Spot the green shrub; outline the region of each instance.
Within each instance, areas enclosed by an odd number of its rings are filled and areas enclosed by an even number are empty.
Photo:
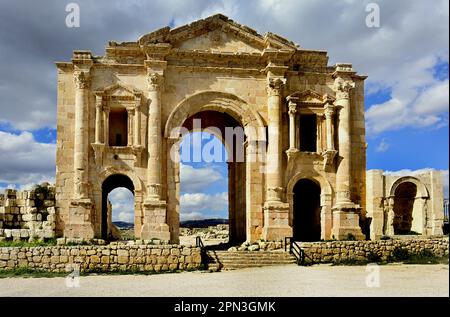
[[[371,263],[378,263],[382,262],[381,256],[377,253],[372,251],[370,251],[367,256],[367,260]]]
[[[392,255],[392,260],[398,262],[400,262],[408,260],[411,256],[408,250],[403,248],[397,247],[393,250]]]
[[[351,233],[348,233],[346,239],[348,241],[355,241],[357,240],[355,236]]]

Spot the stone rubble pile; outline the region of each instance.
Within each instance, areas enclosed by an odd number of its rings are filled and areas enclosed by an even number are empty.
[[[14,189],[6,189],[4,194],[0,194],[0,241],[5,240],[30,240],[28,241],[50,239],[55,237],[56,220],[55,207],[55,186],[50,186],[47,182],[37,186],[30,190],[18,191]]]

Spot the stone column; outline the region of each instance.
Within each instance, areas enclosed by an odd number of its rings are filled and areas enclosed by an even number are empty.
[[[83,199],[87,198],[86,186],[87,186],[87,164],[88,156],[87,158],[88,150],[88,132],[87,134],[88,126],[87,117],[88,111],[86,103],[88,89],[90,84],[89,73],[84,71],[75,71],[74,76],[76,89],[75,92],[75,123],[74,128],[75,132],[74,139],[74,199]]]
[[[281,124],[281,95],[284,83],[284,80],[280,78],[270,79],[268,89],[268,142],[267,165],[267,173],[266,177],[267,181],[267,201],[281,201],[282,187],[282,180],[283,178],[281,169],[282,167],[282,147]]]
[[[167,223],[167,206],[165,198],[162,197],[161,188],[161,180],[162,166],[161,162],[162,152],[161,105],[161,91],[163,84],[163,75],[148,69],[148,81],[149,85],[148,92],[149,105],[148,116],[148,141],[147,145],[148,151],[147,180],[147,198],[144,203],[144,222],[141,234],[141,238],[146,240],[156,238],[166,242],[170,242],[170,234],[169,227]]]
[[[104,132],[103,130],[104,138],[104,142],[105,146],[109,146],[109,113],[110,109],[108,107],[104,107],[103,112]]]
[[[316,129],[317,133],[316,144],[316,152],[318,153],[322,153],[323,149],[322,144],[322,124],[324,115],[322,114],[317,114],[316,117],[316,124],[317,128]]]
[[[153,73],[148,76],[149,84],[149,92],[148,96],[150,104],[149,103],[148,124],[148,166],[147,171],[148,193],[148,198],[152,200],[160,200],[161,174],[161,144],[162,140],[161,129],[161,110],[160,91],[163,78],[159,74]]]
[[[141,145],[141,127],[140,129],[141,122],[140,107],[141,103],[141,99],[140,97],[136,97],[135,111],[134,120],[134,146],[136,147],[140,147]]]
[[[333,75],[335,79],[336,102],[335,100],[336,107],[339,111],[339,123],[338,132],[339,146],[338,153],[339,151],[338,164],[336,174],[336,200],[333,209],[333,234],[338,240],[349,238],[350,235],[357,239],[364,239],[359,222],[360,206],[352,202],[351,197],[351,161],[352,157],[351,146],[351,127],[352,123],[351,118],[351,111],[350,94],[355,85],[352,79],[353,71],[350,64],[337,64],[336,71]]]
[[[351,194],[350,190],[351,172],[351,119],[350,91],[354,88],[354,84],[352,82],[344,81],[337,81],[336,84],[337,92],[336,105],[339,110],[339,126],[338,130],[339,148],[339,157],[340,161],[336,173],[336,186],[337,204],[346,204],[351,203]]]
[[[92,221],[94,210],[93,202],[89,196],[88,170],[89,148],[89,122],[88,118],[89,108],[88,100],[89,96],[90,78],[90,69],[92,65],[92,61],[90,52],[84,51],[76,51],[73,56],[74,70],[75,96],[74,140],[73,169],[73,195],[69,207],[69,213],[67,219],[65,219],[64,234],[65,238],[78,238],[89,239],[94,238],[95,233]]]
[[[394,236],[395,234],[394,223],[395,219],[394,204],[394,196],[386,198],[385,202],[386,218],[386,224],[385,235],[388,236]]]
[[[335,111],[335,107],[331,104],[328,103],[325,108],[326,131],[326,147],[327,151],[334,151],[335,149],[334,139],[333,122],[333,118]]]
[[[264,222],[263,235],[264,239],[270,241],[282,239],[285,237],[292,236],[292,229],[289,225],[289,204],[282,202],[283,186],[283,180],[284,174],[282,168],[282,149],[281,120],[281,106],[282,90],[286,79],[277,77],[269,77],[268,94],[268,149],[266,167],[266,184],[267,188],[266,195],[266,201],[264,205]]]
[[[133,125],[134,109],[127,109],[127,115],[128,119],[127,128],[127,146],[130,147],[133,145],[133,132],[132,134],[133,129]]]
[[[290,144],[289,149],[290,152],[298,151],[296,139],[296,120],[297,108],[297,104],[291,101],[290,103],[289,101],[289,108],[288,112],[289,116],[289,140]]]
[[[96,99],[96,108],[95,127],[95,144],[99,144],[103,143],[101,138],[101,134],[102,124],[101,126],[102,120],[102,96],[98,96],[97,94]]]

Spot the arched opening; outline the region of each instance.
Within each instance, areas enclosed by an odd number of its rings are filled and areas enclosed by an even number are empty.
[[[121,108],[111,108],[109,115],[109,145],[112,146],[123,147],[127,146],[128,142],[128,114],[125,108],[119,107]]]
[[[293,191],[294,195],[293,200],[294,204],[293,211],[293,233],[295,241],[319,241],[321,238],[321,207],[320,203],[321,187],[315,182],[308,179],[301,179],[296,184]]]
[[[227,241],[221,239],[224,230],[220,228],[220,220],[225,220],[228,224],[228,243],[234,245],[246,241],[246,171],[244,147],[245,138],[244,130],[238,122],[228,114],[212,111],[202,111],[190,117],[184,122],[183,126],[189,133],[184,135],[180,150],[181,167],[180,206],[181,210],[180,215],[182,225],[195,220],[207,229],[211,225],[218,224],[217,231],[208,233],[213,237],[207,243],[214,244],[214,236],[217,236],[216,244]],[[214,218],[219,221],[215,223]]]
[[[395,215],[393,224],[394,228],[394,234],[398,235],[407,234],[411,234],[413,223],[413,213],[415,200],[417,193],[417,187],[414,183],[410,182],[404,182],[399,185],[395,190],[394,203],[394,215]]]
[[[113,207],[108,197],[114,190],[119,188],[123,188],[129,191],[134,195],[134,190],[135,190],[133,182],[127,176],[120,174],[110,175],[103,183],[102,186],[102,222],[101,231],[102,239],[107,240],[115,240],[121,237],[116,235],[118,234],[117,229],[113,224]],[[120,215],[120,210],[117,214]]]

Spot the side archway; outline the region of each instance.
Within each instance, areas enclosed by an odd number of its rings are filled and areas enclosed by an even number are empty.
[[[101,227],[100,232],[102,238],[107,240],[110,234],[111,224],[111,216],[112,216],[108,210],[108,194],[113,190],[120,187],[128,189],[134,195],[134,227],[135,237],[139,239],[143,221],[142,207],[141,204],[143,200],[143,190],[142,181],[133,173],[129,170],[119,170],[115,168],[107,168],[100,173],[99,177],[101,188],[101,199],[99,212],[98,216],[100,220]]]
[[[321,175],[316,172],[309,171],[311,172],[300,172],[293,176],[288,183],[286,191],[287,195],[287,199],[290,209],[289,223],[294,228],[294,233],[298,233],[295,227],[299,225],[298,221],[299,217],[298,212],[304,212],[301,207],[302,203],[298,196],[303,196],[305,193],[312,196],[310,201],[303,208],[312,209],[308,212],[318,213],[316,218],[310,218],[312,225],[313,219],[317,222],[313,225],[318,225],[317,220],[320,224],[320,228],[315,229],[321,233],[314,233],[314,229],[311,229],[311,233],[307,239],[307,240],[331,239],[332,219],[332,188],[329,182]],[[297,235],[297,237],[304,237],[303,233]],[[319,211],[312,207],[314,205],[321,210]]]
[[[388,223],[390,232],[396,235],[409,234],[426,234],[427,221],[428,217],[428,210],[427,206],[429,198],[429,194],[425,185],[417,178],[409,176],[398,178],[392,185],[389,193],[391,202],[390,204],[389,219]]]

